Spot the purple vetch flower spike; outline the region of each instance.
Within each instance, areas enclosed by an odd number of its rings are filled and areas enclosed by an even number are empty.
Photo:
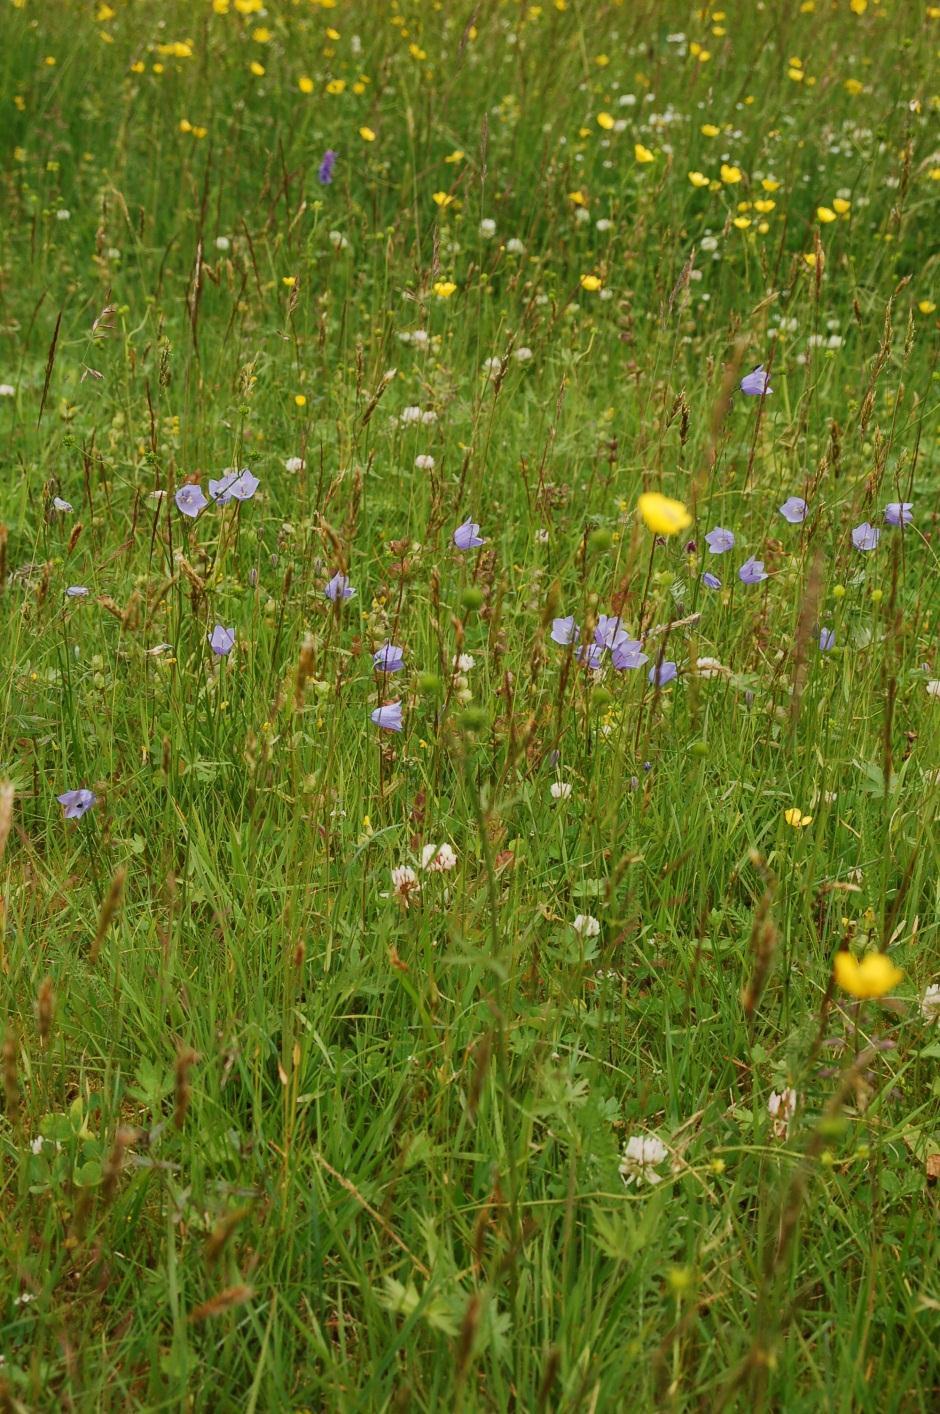
[[[180,513],[190,518],[196,518],[203,509],[208,505],[208,501],[203,492],[200,485],[196,483],[186,483],[177,490],[175,497],[175,503]]]
[[[67,597],[72,598],[83,598],[88,596],[90,591],[87,587],[79,585],[74,585],[66,588],[65,592]]]
[[[879,542],[881,532],[866,521],[852,530],[852,540],[854,547],[860,551],[867,552],[875,549]]]
[[[830,628],[825,627],[821,629],[819,637],[819,650],[822,652],[828,652],[834,647],[836,638],[835,631]]]
[[[734,547],[735,537],[731,530],[718,526],[707,533],[704,538],[709,550],[712,554],[722,554]]]
[[[722,582],[719,577],[707,571],[702,574],[701,579],[704,584],[709,588],[713,590],[719,590],[722,586]]]
[[[591,670],[598,670],[602,665],[603,656],[606,650],[602,645],[593,644],[583,645],[578,648],[575,655],[579,663]]]
[[[629,637],[622,625],[622,618],[618,615],[611,615],[601,614],[594,631],[594,640],[597,645],[612,649],[619,642]]]
[[[807,502],[802,497],[790,496],[779,508],[779,513],[789,524],[801,524],[805,519],[808,512]]]
[[[96,804],[97,798],[92,791],[86,788],[78,788],[58,795],[57,799],[64,809],[64,819],[79,819]]]
[[[480,525],[468,519],[453,532],[453,543],[458,550],[465,551],[479,547],[487,542],[479,536]]]
[[[381,706],[371,712],[371,720],[380,729],[398,732],[402,731],[402,705],[401,700]]]
[[[338,571],[330,580],[324,588],[324,595],[332,602],[345,601],[354,596],[356,591],[350,584],[348,576]]]
[[[553,619],[550,637],[552,641],[561,646],[567,646],[576,640],[579,632],[579,627],[575,621],[574,615]]]
[[[773,392],[769,382],[770,375],[764,370],[763,365],[759,365],[744,377],[739,384],[741,392],[749,396],[762,396],[769,395]]]
[[[678,666],[674,661],[664,660],[651,668],[648,674],[648,681],[655,686],[662,687],[675,679],[678,674]]]
[[[642,642],[624,638],[616,643],[612,649],[611,660],[614,668],[620,671],[635,669],[640,667],[648,661],[648,655],[642,652]]]
[[[404,650],[388,641],[372,655],[374,670],[388,674],[400,671],[404,666]]]
[[[212,631],[207,636],[212,653],[219,657],[225,657],[234,646],[236,634],[234,628],[227,628],[220,624],[216,624]]]
[[[260,483],[249,469],[245,468],[240,471],[227,470],[219,480],[209,479],[209,495],[218,505],[225,505],[234,499],[240,501],[249,500],[255,493]]]
[[[887,504],[884,509],[884,519],[888,525],[904,527],[912,521],[912,515],[913,503],[898,502]]]
[[[753,585],[761,582],[769,576],[765,572],[763,562],[752,556],[741,566],[738,572],[739,580],[746,585]]]
[[[337,158],[337,152],[331,149],[327,149],[324,154],[318,169],[318,178],[320,183],[326,185],[332,183],[334,168]]]

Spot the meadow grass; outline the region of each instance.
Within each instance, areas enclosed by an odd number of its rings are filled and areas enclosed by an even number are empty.
[[[0,1409],[601,1411],[623,1409],[936,1410],[940,1399],[938,1243],[938,807],[937,72],[940,8],[904,0],[527,4],[253,0],[4,0],[0,18],[0,688],[0,1071]],[[579,661],[601,614],[618,615],[649,661],[624,670]],[[888,956],[904,977],[859,999],[832,980],[836,954]],[[247,466],[260,483],[255,494],[182,515],[191,488]],[[641,492],[661,492],[688,507],[688,527],[658,536],[635,510]],[[375,674],[371,655],[388,641],[405,650],[401,673]],[[81,787],[96,803],[70,820],[56,797]],[[371,712],[401,701],[402,733],[378,729]],[[453,532],[469,518],[485,544],[462,552]],[[756,364],[771,375],[764,397],[739,388]],[[340,572],[357,593],[332,602],[324,588]],[[734,548],[711,554],[706,532],[731,529]],[[215,625],[236,633],[230,653],[209,647]],[[890,525],[889,504],[913,503],[910,524]],[[807,501],[805,520],[780,516],[788,497]]]

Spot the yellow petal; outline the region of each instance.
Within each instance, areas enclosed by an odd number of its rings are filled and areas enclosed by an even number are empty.
[[[691,525],[692,519],[683,503],[655,492],[642,493],[638,500],[637,509],[646,525],[654,533],[667,536],[675,534]]]

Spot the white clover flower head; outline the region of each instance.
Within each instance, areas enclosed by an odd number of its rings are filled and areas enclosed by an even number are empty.
[[[502,365],[502,359],[498,356],[493,356],[484,360],[483,367],[484,371],[491,377],[498,374]]]
[[[796,1110],[798,1099],[797,1091],[788,1087],[779,1093],[772,1091],[768,1099],[768,1111],[773,1120],[773,1133],[775,1138],[784,1139],[788,1137],[791,1122]]]
[[[929,696],[940,699],[940,680],[929,680],[926,685],[926,689]]]
[[[923,1018],[929,1024],[940,1024],[940,984],[932,984],[926,988],[920,1002],[920,1010]]]
[[[530,361],[533,357],[533,352],[531,348],[527,346],[521,346],[514,351],[513,357],[516,361],[522,363]]]
[[[409,906],[412,896],[420,890],[420,883],[414,869],[406,865],[401,865],[391,870],[391,875],[393,890],[395,895],[405,907]]]
[[[231,242],[229,236],[221,235],[215,239],[215,248],[221,252],[227,252],[231,246]]]
[[[612,229],[614,223],[611,219],[602,217],[595,222],[596,229],[601,232],[606,232]]]
[[[56,219],[59,221],[67,221],[71,219],[71,212],[67,209],[63,208],[56,211]]]
[[[305,467],[305,462],[303,458],[294,456],[285,459],[284,464],[285,469],[291,473],[298,473],[303,471]]]
[[[475,660],[472,655],[463,653],[456,656],[453,661],[453,666],[458,672],[463,673],[471,671],[475,666]]]
[[[572,925],[578,935],[585,938],[594,938],[600,935],[600,924],[598,919],[591,915],[578,914],[575,918]]]
[[[420,422],[422,416],[420,407],[412,405],[404,408],[400,415],[400,422],[404,425],[414,424]]]
[[[425,454],[421,454],[415,457],[414,465],[416,469],[427,471],[433,470],[435,463],[435,458],[431,455]]]
[[[329,232],[329,240],[334,249],[339,250],[349,250],[350,244],[346,236],[338,230],[334,229]]]
[[[535,539],[538,544],[545,544],[549,543],[550,535],[547,528],[541,528],[536,531]]]
[[[707,679],[726,674],[731,671],[717,659],[710,657],[699,657],[696,661],[696,667],[697,675]]]
[[[490,218],[484,218],[480,220],[479,229],[480,236],[486,239],[490,239],[496,234],[496,223],[494,219]]]
[[[525,248],[524,244],[519,238],[513,237],[506,242],[506,249],[510,254],[521,255],[525,255]]]
[[[457,856],[451,845],[446,842],[439,846],[435,844],[426,845],[422,851],[421,866],[426,872],[437,873],[449,872],[455,868],[457,863]]]
[[[12,385],[8,384],[0,384],[0,397],[11,397],[15,396],[16,388]]]
[[[550,793],[553,799],[558,800],[566,800],[570,799],[572,792],[572,786],[570,782],[556,781],[551,784]]]
[[[668,1156],[668,1149],[657,1136],[632,1136],[625,1144],[619,1170],[627,1186],[635,1183],[659,1184],[663,1176],[656,1171],[656,1166],[662,1163]]]

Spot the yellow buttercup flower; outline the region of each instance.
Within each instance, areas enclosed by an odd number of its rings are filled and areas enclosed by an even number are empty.
[[[804,828],[812,823],[813,816],[803,814],[801,810],[797,807],[791,807],[784,812],[784,818],[787,824],[794,828]]]
[[[886,954],[873,952],[866,955],[860,964],[849,951],[839,951],[834,960],[834,977],[837,984],[852,996],[861,999],[883,997],[900,982],[904,975],[902,970],[897,968]]]
[[[712,138],[717,137],[721,131],[720,127],[710,123],[706,123],[701,126],[700,132],[707,137]]]
[[[650,492],[639,495],[637,509],[646,526],[654,533],[667,536],[674,535],[692,524],[692,519],[683,503],[656,492]]]
[[[804,262],[811,268],[815,268],[817,262],[817,258],[815,252],[806,252],[803,256]]]
[[[816,215],[820,222],[826,224],[833,222],[837,219],[837,215],[835,211],[828,207],[824,206],[817,207]]]
[[[363,141],[372,143],[376,137],[375,133],[369,126],[361,126],[359,129],[359,134]]]
[[[866,12],[868,5],[868,0],[850,0],[850,9],[857,15],[861,15]]]
[[[326,85],[326,92],[332,95],[338,95],[344,92],[346,85],[346,81],[342,79],[331,79]]]
[[[443,191],[438,191],[434,193],[432,198],[436,205],[443,208],[448,206],[456,199],[451,195]]]
[[[580,276],[580,284],[583,289],[589,292],[597,292],[601,287],[603,282],[600,277],[590,274]]]
[[[301,408],[305,406],[307,401],[306,396],[303,394],[299,393],[294,396],[294,402],[297,407]]]
[[[778,180],[771,178],[764,178],[761,182],[761,186],[766,192],[771,193],[777,191],[781,185]]]
[[[639,163],[644,164],[649,163],[654,161],[654,153],[648,148],[640,143],[636,143],[634,148],[635,160]]]
[[[849,78],[844,81],[843,86],[846,92],[852,96],[856,96],[862,92],[864,86],[862,82],[854,78]]]
[[[308,76],[304,75],[299,78],[298,82],[298,86],[301,92],[308,95],[314,92],[314,81]]]
[[[610,130],[614,128],[615,124],[615,118],[608,112],[602,111],[597,114],[596,121],[601,128],[605,130]]]
[[[576,190],[568,193],[568,198],[574,205],[583,207],[587,205],[587,200],[582,190]]]
[[[265,72],[264,66],[259,61],[252,61],[249,66],[250,71],[254,76],[259,77],[264,76]]]
[[[838,215],[844,215],[848,214],[851,208],[851,202],[843,198],[835,198],[832,203],[833,209]]]
[[[934,301],[929,299],[925,299],[918,302],[918,309],[922,314],[927,315],[934,313],[937,307]]]
[[[726,184],[734,184],[739,183],[742,179],[742,171],[736,166],[722,163],[720,169],[720,174],[722,181]]]
[[[696,170],[688,172],[688,179],[693,186],[699,188],[704,187],[709,185],[709,179],[701,172]]]
[[[435,282],[432,288],[435,295],[441,299],[447,299],[456,291],[457,287],[456,283],[448,280]]]
[[[733,219],[732,224],[738,229],[745,230],[750,227],[751,223],[750,217],[742,216],[738,216]]]
[[[762,214],[768,213],[775,209],[776,203],[771,199],[760,199],[754,201],[754,206],[755,210]]]
[[[453,164],[462,161],[465,155],[464,150],[458,149],[447,155],[444,159],[445,163]]]

